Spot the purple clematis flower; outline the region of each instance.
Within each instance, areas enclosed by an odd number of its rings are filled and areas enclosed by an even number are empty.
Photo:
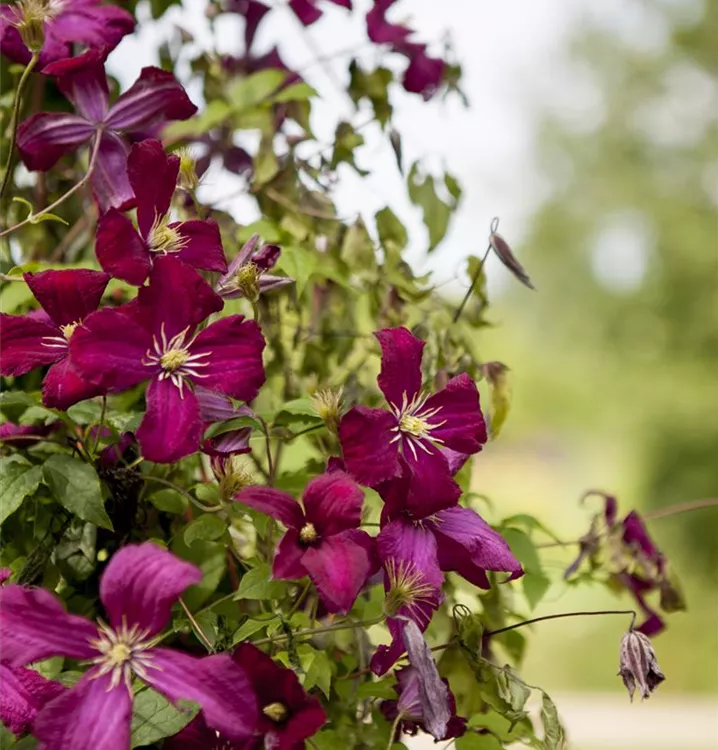
[[[0,660],[0,721],[14,734],[21,735],[29,730],[37,715],[44,705],[64,692],[66,688],[58,682],[49,680],[33,669],[10,665]]]
[[[225,272],[227,267],[218,226],[213,220],[194,220],[170,223],[168,215],[178,176],[180,161],[178,156],[165,154],[161,142],[149,139],[133,145],[130,151],[127,166],[129,182],[134,193],[137,206],[138,232],[130,220],[113,207],[98,222],[96,241],[96,254],[102,268],[114,276],[132,284],[141,285],[146,279],[151,269],[154,258],[170,254],[191,266],[206,270]]]
[[[88,47],[105,47],[109,50],[113,50],[124,36],[133,32],[136,23],[131,13],[113,4],[106,4],[99,0],[51,0],[47,5],[48,20],[44,24],[45,39],[36,69],[41,71],[49,64],[72,56],[74,44]],[[0,52],[14,62],[26,65],[31,60],[31,52],[25,45],[16,27],[20,16],[18,4],[2,3],[0,7]]]
[[[66,409],[73,404],[104,392],[102,388],[86,379],[74,366],[69,355],[69,342],[76,329],[86,317],[97,309],[110,277],[104,273],[87,270],[50,270],[38,273],[26,273],[23,277],[43,309],[23,316],[1,314],[2,338],[0,345],[0,373],[4,375],[22,375],[40,366],[51,365],[43,381],[43,403],[50,408]]]
[[[222,298],[229,299],[244,297],[255,303],[260,295],[273,289],[294,283],[292,278],[276,276],[266,273],[276,265],[281,253],[280,247],[272,244],[260,245],[260,238],[258,234],[254,234],[243,246],[237,256],[231,263],[227,271],[218,281],[214,289]]]
[[[326,715],[318,700],[305,692],[294,672],[277,664],[267,655],[249,643],[242,643],[234,653],[233,658],[248,677],[259,704],[260,716],[255,736],[241,744],[232,743],[209,729],[203,717],[199,716],[177,735],[165,742],[165,750],[205,750],[212,747],[220,747],[227,750],[263,750],[268,747],[277,750],[302,750],[305,746],[304,740],[313,735],[326,723]]]
[[[360,529],[363,492],[348,475],[338,470],[318,476],[310,481],[305,490],[302,500],[304,508],[287,493],[267,487],[247,487],[235,496],[236,501],[277,519],[289,528],[277,546],[273,566],[274,578],[292,580],[310,577],[328,611],[345,613],[352,607],[362,587],[377,568],[373,538]]]
[[[323,15],[323,11],[317,7],[317,0],[289,0],[288,4],[296,16],[305,27],[313,24]],[[332,3],[350,10],[352,9],[352,4],[351,0],[328,0]]]
[[[246,676],[227,654],[200,658],[156,645],[159,632],[169,623],[172,605],[187,587],[202,580],[201,570],[151,543],[124,547],[116,553],[103,573],[100,584],[100,596],[109,621],[95,623],[83,617],[67,613],[53,594],[43,589],[31,589],[11,584],[0,590],[0,631],[3,643],[3,657],[13,668],[60,654],[92,665],[78,683],[45,705],[34,720],[33,733],[47,747],[80,750],[126,750],[130,743],[130,722],[133,698],[131,683],[135,676],[173,701],[186,700],[198,703],[208,724],[233,739],[245,739],[252,735],[257,721],[256,700]]]
[[[339,436],[346,465],[349,471],[360,483],[373,487],[404,474],[410,475],[409,504],[424,513],[454,504],[462,493],[453,478],[445,449],[467,455],[479,452],[487,439],[486,426],[480,409],[478,389],[466,373],[451,378],[444,389],[433,395],[421,393],[421,362],[424,342],[413,336],[405,327],[381,330],[375,334],[382,348],[382,363],[378,384],[388,403],[389,410],[358,406],[351,409],[342,419],[339,426]]]
[[[111,392],[122,391],[150,379],[146,396],[147,411],[136,434],[145,459],[157,462],[173,462],[198,450],[203,428],[198,401],[192,387],[196,384],[247,402],[255,397],[265,378],[261,356],[265,343],[258,325],[240,315],[222,318],[196,333],[196,325],[222,308],[222,301],[194,269],[171,257],[161,257],[154,261],[149,286],[140,288],[136,302],[121,308],[101,310],[89,317],[76,332],[71,343],[73,361],[84,376]]]
[[[128,143],[124,135],[134,140],[157,136],[168,121],[188,119],[198,110],[188,98],[184,89],[172,74],[155,67],[143,68],[137,81],[110,106],[108,85],[104,65],[107,50],[92,49],[79,57],[55,62],[46,67],[45,72],[55,76],[58,87],[75,107],[77,114],[40,112],[34,115],[20,125],[17,136],[18,147],[24,163],[29,170],[47,171],[66,153],[95,138],[101,138],[96,165],[91,178],[95,198],[102,213],[110,207],[125,208],[133,204],[134,196],[127,174]]]

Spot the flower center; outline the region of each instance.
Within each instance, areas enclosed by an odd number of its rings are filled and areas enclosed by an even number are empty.
[[[185,378],[191,380],[205,378],[206,374],[200,372],[208,363],[204,360],[212,354],[208,352],[191,354],[191,347],[196,337],[188,338],[189,327],[168,340],[165,331],[165,324],[163,323],[160,330],[160,337],[153,336],[153,347],[147,350],[142,362],[145,366],[160,367],[161,371],[158,376],[160,380],[169,378],[180,391],[180,396],[183,397],[183,390]]]
[[[124,619],[122,625],[115,630],[102,621],[98,621],[98,637],[89,641],[91,646],[98,651],[99,655],[90,661],[100,669],[91,677],[94,679],[111,673],[110,690],[119,685],[122,680],[129,689],[133,673],[138,675],[141,679],[147,679],[147,668],[155,668],[151,661],[151,650],[156,643],[155,639],[148,639],[149,629],[141,629],[136,623],[129,629]]]
[[[74,332],[78,325],[81,325],[79,320],[72,323],[64,325],[60,327],[64,336],[66,340],[69,340]]]
[[[397,420],[397,425],[391,430],[397,434],[392,438],[391,442],[399,442],[402,449],[408,447],[416,461],[417,457],[417,447],[427,453],[431,453],[430,447],[426,446],[426,442],[441,445],[444,441],[431,434],[433,430],[445,424],[446,420],[435,422],[428,421],[440,413],[441,407],[426,408],[426,403],[429,398],[429,394],[418,393],[410,403],[408,400],[406,392],[404,392],[401,407],[389,405]]]
[[[390,558],[385,565],[385,570],[389,585],[385,598],[384,609],[387,615],[391,617],[396,615],[403,607],[413,612],[420,603],[430,604],[436,589],[427,582],[424,575],[412,562],[400,561]]]
[[[406,414],[400,418],[399,425],[400,432],[407,433],[416,437],[421,438],[428,436],[430,430],[430,426],[425,420],[418,417]]]
[[[164,370],[171,373],[179,369],[187,360],[190,355],[185,349],[171,349],[160,356],[160,363]]]
[[[299,533],[299,538],[302,543],[307,544],[311,544],[318,540],[318,535],[315,527],[312,523],[308,522],[302,528]]]
[[[186,246],[188,240],[180,235],[177,229],[169,226],[167,216],[162,217],[158,216],[155,219],[148,236],[148,244],[150,251],[163,254],[177,253]]]
[[[288,709],[280,702],[273,702],[262,708],[262,713],[268,718],[276,723],[282,722],[288,716]]]

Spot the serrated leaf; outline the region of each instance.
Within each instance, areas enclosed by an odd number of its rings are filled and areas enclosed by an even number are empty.
[[[149,688],[141,689],[134,697],[131,730],[131,748],[149,745],[176,734],[188,724],[199,711],[199,707],[188,704],[182,708],[175,707],[163,696]]]
[[[43,475],[46,483],[59,503],[68,510],[84,520],[112,531],[112,524],[105,510],[101,490],[100,481],[94,468],[78,459],[62,454],[57,454],[50,457],[43,466]]]
[[[204,514],[190,523],[184,530],[184,541],[188,546],[192,546],[195,541],[214,541],[220,538],[225,532],[227,528],[225,521],[212,514]]]
[[[20,456],[13,455],[0,458],[0,524],[4,523],[7,518],[18,509],[26,497],[33,495],[42,480],[43,473],[41,466],[32,464]]]
[[[235,599],[272,599],[280,597],[286,588],[286,585],[279,581],[275,581],[271,580],[271,570],[269,564],[263,563],[250,570],[241,578]]]

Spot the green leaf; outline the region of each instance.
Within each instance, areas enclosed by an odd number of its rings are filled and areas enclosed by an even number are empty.
[[[272,180],[277,174],[279,170],[279,163],[276,155],[274,151],[273,139],[271,135],[263,137],[257,154],[254,159],[253,182],[255,186],[260,186]]]
[[[149,745],[176,734],[188,724],[199,711],[199,707],[188,704],[182,708],[178,708],[173,705],[164,697],[150,688],[146,688],[139,691],[134,697],[131,730],[131,748]]]
[[[231,645],[234,646],[246,640],[251,636],[265,628],[273,618],[268,620],[248,619],[234,632]]]
[[[328,699],[330,695],[332,672],[331,663],[325,651],[315,651],[313,660],[308,668],[304,681],[304,688],[309,691],[312,687],[317,686],[324,694]]]
[[[396,258],[401,254],[408,242],[408,234],[406,229],[390,208],[386,207],[378,212],[375,216],[376,227],[379,236],[380,242],[386,253]]]
[[[292,245],[284,248],[278,262],[276,268],[295,280],[295,285],[297,296],[300,296],[317,267],[319,259],[317,253],[302,246],[298,245]]]
[[[370,269],[376,267],[376,256],[373,243],[366,227],[362,219],[358,218],[355,223],[348,228],[344,234],[340,254],[342,259],[357,271]]]
[[[317,95],[316,90],[305,82],[300,82],[289,85],[270,98],[273,103],[306,100]]]
[[[282,84],[286,77],[286,71],[275,69],[266,69],[243,78],[235,79],[227,88],[226,97],[233,112],[242,112],[256,106],[269,97]],[[288,102],[290,99],[283,100]],[[277,101],[276,97],[272,98]]]
[[[112,531],[112,525],[104,507],[99,479],[93,467],[68,455],[57,454],[50,457],[43,466],[43,474],[46,483],[59,503],[68,510],[84,520]]]
[[[533,573],[542,574],[542,569],[541,564],[534,544],[526,533],[516,528],[504,528],[501,532],[504,538],[509,545],[513,553],[519,560],[527,573]]]
[[[64,219],[52,213],[43,213],[37,216],[33,214],[34,209],[31,203],[24,198],[17,196],[12,198],[12,202],[17,202],[26,206],[30,210],[25,220],[29,221],[29,223],[34,225],[46,221],[53,221],[68,225],[70,224]]]
[[[186,605],[192,611],[198,609],[216,590],[226,571],[226,549],[223,542],[203,541],[197,540],[190,546],[185,543],[183,534],[177,534],[172,544],[172,552],[181,558],[199,566],[203,573],[203,577],[199,584],[189,587],[183,597]]]
[[[395,678],[385,678],[380,680],[364,682],[358,686],[355,697],[359,700],[372,697],[386,699],[396,699],[397,694],[393,687],[396,683]]]
[[[204,514],[190,523],[184,530],[184,541],[189,547],[196,541],[214,541],[220,538],[225,532],[227,528],[225,521],[212,514]]]
[[[7,518],[19,508],[25,498],[35,493],[42,479],[42,467],[31,463],[16,454],[0,458],[0,524],[4,523]]]
[[[457,207],[458,201],[455,197],[450,204],[441,199],[436,192],[434,177],[430,175],[420,175],[417,161],[412,166],[407,181],[408,191],[410,199],[414,204],[422,208],[424,223],[429,233],[429,244],[428,251],[432,252],[438,245],[446,234],[451,216]]]
[[[158,510],[169,513],[176,514],[180,514],[184,513],[188,505],[188,500],[180,493],[171,489],[166,489],[154,493],[147,498]]]
[[[280,407],[274,419],[274,424],[279,425],[285,425],[300,422],[305,423],[318,422],[322,422],[310,398],[301,398],[287,402]]]
[[[214,98],[204,109],[200,114],[185,121],[171,123],[163,131],[164,137],[174,141],[193,136],[201,135],[223,123],[230,116],[232,109],[223,101]]]
[[[564,750],[567,746],[567,739],[565,731],[559,718],[557,708],[549,696],[543,691],[542,696],[541,718],[544,729],[543,749],[547,750]]]
[[[535,609],[538,604],[549,589],[551,582],[547,577],[539,573],[528,572],[521,578],[524,593],[529,603],[531,609]]]
[[[241,578],[235,599],[275,599],[280,597],[286,589],[286,584],[279,581],[271,581],[271,569],[269,565],[265,563],[261,564],[250,570]]]
[[[503,746],[493,735],[489,734],[467,733],[455,740],[455,746],[456,750],[502,750]]]

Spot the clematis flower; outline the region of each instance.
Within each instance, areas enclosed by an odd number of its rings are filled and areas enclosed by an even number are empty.
[[[46,437],[61,426],[62,422],[58,421],[45,425],[41,424],[35,425],[20,425],[9,422],[0,424],[0,442],[14,447],[27,447],[35,442],[35,438],[40,437]]]
[[[12,666],[0,660],[0,719],[5,727],[18,736],[23,734],[29,730],[37,715],[44,705],[64,692],[66,688],[61,684],[55,681],[48,680],[35,670],[24,667]]]
[[[147,410],[136,435],[146,459],[156,462],[173,462],[198,450],[203,428],[198,401],[192,387],[196,384],[247,402],[254,398],[265,379],[262,356],[265,343],[258,325],[240,315],[229,316],[213,323],[200,332],[195,332],[197,324],[222,307],[222,302],[194,269],[171,257],[161,257],[155,260],[147,286],[140,288],[136,302],[121,308],[101,310],[89,317],[76,332],[71,343],[73,361],[84,376],[111,392],[123,391],[146,380],[150,381],[146,396]]]
[[[99,0],[53,0],[45,4],[44,41],[36,69],[41,71],[50,63],[73,56],[73,46],[80,44],[87,47],[105,47],[109,50],[113,50],[124,36],[133,32],[136,23],[131,13],[113,4],[106,4]],[[19,3],[1,3],[0,8],[0,52],[14,62],[25,65],[30,61],[31,53],[23,41],[17,27],[23,13]]]
[[[348,471],[362,484],[373,487],[404,474],[410,475],[409,504],[425,503],[420,510],[429,512],[455,504],[462,491],[453,479],[445,449],[468,455],[478,453],[487,439],[486,426],[480,409],[478,389],[466,373],[451,378],[444,389],[433,395],[421,392],[421,362],[424,342],[413,336],[405,327],[381,330],[375,334],[382,348],[382,363],[378,384],[389,405],[389,410],[355,406],[342,418],[339,428],[339,437]]]
[[[138,232],[130,220],[115,208],[110,208],[98,223],[96,239],[96,254],[102,268],[114,276],[132,284],[141,285],[146,279],[152,267],[153,259],[165,255],[171,255],[196,268],[224,272],[227,267],[218,226],[213,220],[194,220],[170,223],[168,215],[177,180],[180,164],[179,156],[165,154],[161,142],[149,139],[133,145],[130,151],[127,166],[129,182],[134,193],[137,206]]]
[[[632,629],[623,636],[620,646],[619,657],[619,675],[622,679],[632,702],[636,687],[638,687],[642,700],[650,696],[665,678],[657,662],[656,654],[648,637],[644,634]]]
[[[235,496],[235,500],[282,522],[288,529],[277,547],[273,565],[274,578],[293,580],[309,576],[329,612],[348,612],[369,576],[376,570],[374,539],[360,529],[363,492],[346,473],[333,471],[311,479],[302,497],[303,508],[287,493],[267,487],[247,487]]]
[[[255,303],[260,295],[267,291],[293,283],[292,278],[276,276],[266,273],[276,265],[281,253],[280,247],[272,244],[260,245],[260,238],[258,234],[254,234],[243,246],[237,256],[231,263],[226,273],[218,280],[215,290],[220,296],[226,299],[244,297]]]
[[[69,341],[82,321],[97,308],[110,277],[104,273],[87,270],[49,270],[38,273],[27,273],[22,276],[43,309],[23,316],[0,315],[2,338],[0,342],[0,374],[5,375],[22,375],[40,366],[51,365],[43,381],[43,402],[46,406],[65,410],[73,404],[104,392],[102,388],[86,379],[74,366],[69,355]]]
[[[96,138],[100,138],[97,162],[90,179],[101,213],[112,207],[120,209],[133,205],[134,196],[127,174],[128,141],[157,136],[168,121],[190,118],[198,110],[188,98],[184,89],[172,74],[154,67],[143,68],[137,81],[110,106],[108,84],[104,66],[107,50],[91,49],[79,57],[55,62],[45,67],[45,73],[55,76],[58,87],[74,106],[78,114],[41,112],[32,116],[19,126],[17,136],[18,149],[25,166],[32,171],[47,171],[65,154]]]
[[[277,750],[300,750],[305,747],[304,740],[315,734],[326,722],[326,715],[318,700],[305,692],[294,672],[277,664],[267,655],[249,643],[243,643],[234,651],[233,659],[247,676],[258,701],[260,717],[254,737],[240,745],[231,743],[208,728],[201,714],[176,736],[165,741],[166,750],[205,750],[211,747],[221,747],[227,750],[263,750],[268,747]]]
[[[136,677],[172,701],[185,700],[198,703],[208,724],[234,739],[245,739],[253,734],[257,719],[256,700],[246,676],[226,654],[200,658],[156,645],[159,632],[170,622],[171,607],[186,588],[201,581],[201,570],[151,543],[126,546],[116,553],[105,570],[100,581],[100,595],[108,620],[95,622],[66,612],[54,595],[45,589],[31,589],[11,584],[0,590],[0,632],[3,644],[3,659],[14,668],[60,654],[92,665],[77,683],[41,708],[33,724],[33,734],[47,747],[80,750],[125,750],[129,745],[133,694],[130,683]]]
[[[317,7],[317,0],[289,0],[288,4],[296,16],[305,27],[313,24],[323,15],[323,11]],[[330,0],[328,1],[350,10],[352,9],[352,4],[351,0]]]

